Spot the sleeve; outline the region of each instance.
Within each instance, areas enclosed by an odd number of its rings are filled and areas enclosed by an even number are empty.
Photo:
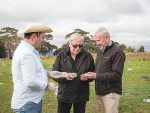
[[[94,60],[91,54],[90,57],[90,65],[88,71],[89,72],[94,72],[95,70]],[[92,79],[88,79],[87,82],[92,82],[94,80]]]
[[[55,63],[54,63],[52,71],[60,71],[61,72],[60,58],[60,57],[59,53],[56,58]],[[69,81],[65,78],[60,78],[56,79],[58,78],[53,78],[54,81],[61,83],[67,83]]]
[[[30,88],[37,89],[45,90],[45,89],[47,85],[47,83],[36,78],[36,61],[34,56],[30,54],[25,54],[27,55],[22,56],[20,64],[23,77],[23,81],[26,86]]]
[[[116,81],[120,80],[122,77],[124,66],[125,57],[124,52],[120,51],[116,52],[116,53],[114,57],[114,59],[112,65],[112,70],[109,72],[101,74],[97,73],[96,80],[99,81],[105,81],[109,82]]]
[[[94,60],[91,54],[90,59],[90,66],[88,71],[90,72],[94,72],[95,70]]]

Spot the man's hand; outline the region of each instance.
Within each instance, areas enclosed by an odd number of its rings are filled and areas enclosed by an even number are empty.
[[[76,73],[72,73],[62,72],[62,77],[66,78],[68,80],[73,80],[75,76],[76,77],[77,77]]]
[[[80,77],[80,80],[85,81],[89,80],[88,79],[89,74],[87,72],[86,74],[82,74]]]
[[[47,83],[47,86],[46,89],[49,85],[49,83]]]
[[[49,84],[47,88],[47,91],[54,91],[56,88],[56,84],[51,82],[49,83],[47,84]]]
[[[70,74],[66,72],[62,72],[61,75],[63,78],[67,78],[69,75]]]
[[[92,72],[88,72],[89,76],[87,77],[90,79],[96,79],[96,73]]]
[[[51,78],[50,75],[50,71],[46,71],[47,73],[47,77]]]
[[[84,81],[88,79],[96,79],[96,73],[91,72],[87,72],[89,73],[82,74],[80,79]]]
[[[47,76],[51,78],[66,78],[68,80],[73,80],[74,77],[73,76],[77,77],[75,76],[77,76],[76,73],[69,73],[65,72],[53,71],[47,71]]]
[[[56,71],[47,71],[47,76],[51,78],[61,78],[62,76],[62,74],[61,76],[62,72]]]
[[[68,73],[68,77],[65,79],[69,80],[73,80],[74,78],[72,75],[72,73]]]

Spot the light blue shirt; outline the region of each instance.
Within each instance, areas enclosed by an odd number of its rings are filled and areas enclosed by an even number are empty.
[[[24,41],[21,41],[21,42],[17,48],[13,56],[12,65],[12,73],[13,77],[14,89],[11,104],[11,108],[16,109],[18,109],[25,105],[26,103],[30,101],[31,102],[38,103],[43,99],[46,94],[46,88],[48,80],[46,71],[45,70],[42,63],[38,53],[34,47],[28,43]]]

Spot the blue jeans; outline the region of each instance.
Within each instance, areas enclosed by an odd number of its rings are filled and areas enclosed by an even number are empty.
[[[27,102],[24,106],[19,109],[13,109],[15,113],[42,113],[42,101],[37,104],[33,102]]]

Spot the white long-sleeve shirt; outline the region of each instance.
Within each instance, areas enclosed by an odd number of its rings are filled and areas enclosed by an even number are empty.
[[[45,70],[42,63],[38,53],[33,46],[28,43],[24,41],[21,41],[21,42],[17,48],[13,56],[12,65],[12,73],[13,77],[14,89],[11,104],[11,108],[15,109],[19,109],[20,108],[28,102],[33,102],[38,103],[43,99],[46,94],[46,88],[48,80],[46,71]]]

